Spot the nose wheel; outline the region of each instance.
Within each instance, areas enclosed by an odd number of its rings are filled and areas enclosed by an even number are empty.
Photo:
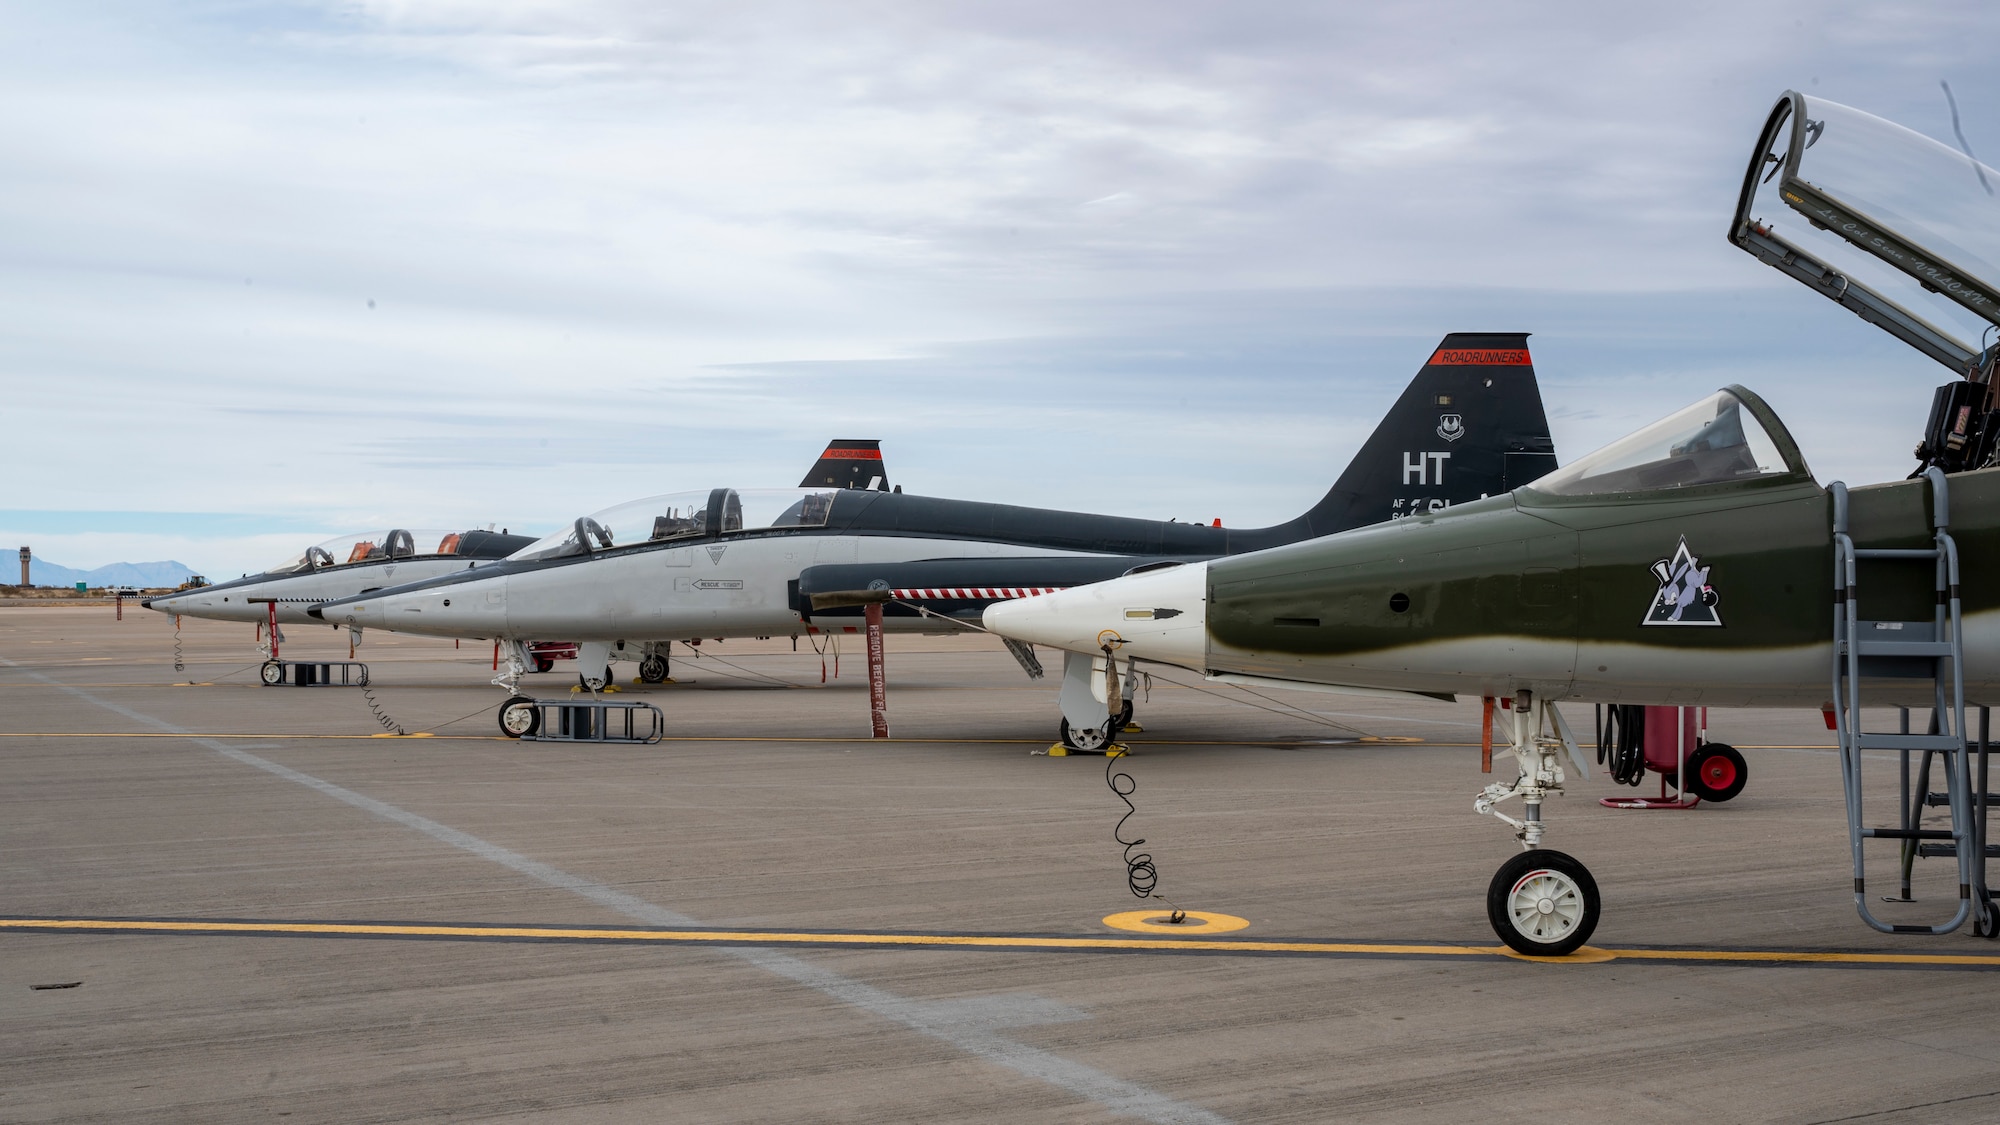
[[[508,737],[517,739],[534,734],[539,729],[540,711],[532,699],[516,696],[502,705],[498,712],[498,724],[502,733]]]
[[[1132,703],[1128,699],[1122,707],[1119,718],[1114,722],[1107,722],[1099,728],[1076,728],[1071,725],[1066,717],[1061,720],[1059,728],[1060,742],[1065,748],[1080,752],[1093,753],[1101,751],[1132,722],[1133,710]]]
[[[1518,952],[1532,956],[1564,956],[1582,947],[1594,930],[1600,916],[1600,897],[1594,879],[1581,863],[1563,852],[1536,848],[1513,857],[1496,872],[1488,888],[1487,905],[1490,924],[1504,943]]]

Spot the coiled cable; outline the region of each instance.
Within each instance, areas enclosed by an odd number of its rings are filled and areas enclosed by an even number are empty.
[[[184,672],[185,668],[181,630],[181,617],[178,613],[173,618],[174,631],[173,646],[173,669],[177,672]]]
[[[1131,797],[1136,790],[1136,781],[1131,774],[1116,768],[1117,754],[1106,753],[1106,785],[1129,809],[1113,828],[1114,841],[1122,846],[1128,890],[1138,899],[1157,899],[1168,902],[1173,908],[1170,920],[1177,924],[1185,919],[1185,913],[1165,895],[1158,893],[1159,871],[1150,853],[1133,851],[1147,843],[1143,837],[1127,841],[1123,835],[1123,826],[1137,811]]]
[[[1597,757],[1599,764],[1606,766],[1614,783],[1637,787],[1643,780],[1646,772],[1643,746],[1645,719],[1645,707],[1637,705],[1612,705],[1607,708],[1604,726],[1600,734]]]
[[[374,696],[370,685],[364,680],[360,685],[363,696],[375,718],[385,731],[400,736],[408,734],[404,728],[385,713]]]

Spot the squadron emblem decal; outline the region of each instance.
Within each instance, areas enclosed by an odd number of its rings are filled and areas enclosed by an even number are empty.
[[[1441,438],[1448,442],[1455,441],[1464,436],[1465,431],[1461,414],[1449,413],[1441,416],[1439,424],[1436,431]]]
[[[1723,626],[1716,606],[1720,596],[1708,582],[1711,568],[1700,566],[1700,559],[1691,553],[1683,536],[1671,560],[1657,560],[1650,569],[1660,586],[1641,625],[1649,626]]]

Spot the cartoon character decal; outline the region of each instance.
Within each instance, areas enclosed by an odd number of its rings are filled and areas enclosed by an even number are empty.
[[[1660,585],[1641,624],[1648,626],[1722,626],[1723,622],[1716,608],[1720,596],[1709,582],[1711,568],[1701,566],[1699,557],[1690,552],[1684,536],[1672,558],[1655,561],[1649,569]]]

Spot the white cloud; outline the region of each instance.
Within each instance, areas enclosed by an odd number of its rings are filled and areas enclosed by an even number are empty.
[[[342,527],[394,523],[549,522],[632,495],[710,483],[790,483],[827,436],[883,436],[896,474],[928,492],[1246,522],[1285,517],[1329,476],[1443,330],[1532,329],[1569,452],[1600,443],[1643,409],[1689,400],[1730,372],[1754,378],[1843,473],[1899,473],[1937,371],[1874,344],[1871,331],[1724,244],[1722,231],[1758,122],[1780,89],[1797,84],[1945,136],[1939,76],[1955,82],[1975,148],[2000,153],[2000,85],[1979,53],[2000,24],[1988,11],[1782,4],[1626,9],[1603,5],[773,4],[562,3],[199,4],[107,10],[28,4],[0,53],[0,381],[11,429],[1,460],[22,506],[267,512]],[[1091,454],[1107,425],[1130,428],[1112,470]]]

